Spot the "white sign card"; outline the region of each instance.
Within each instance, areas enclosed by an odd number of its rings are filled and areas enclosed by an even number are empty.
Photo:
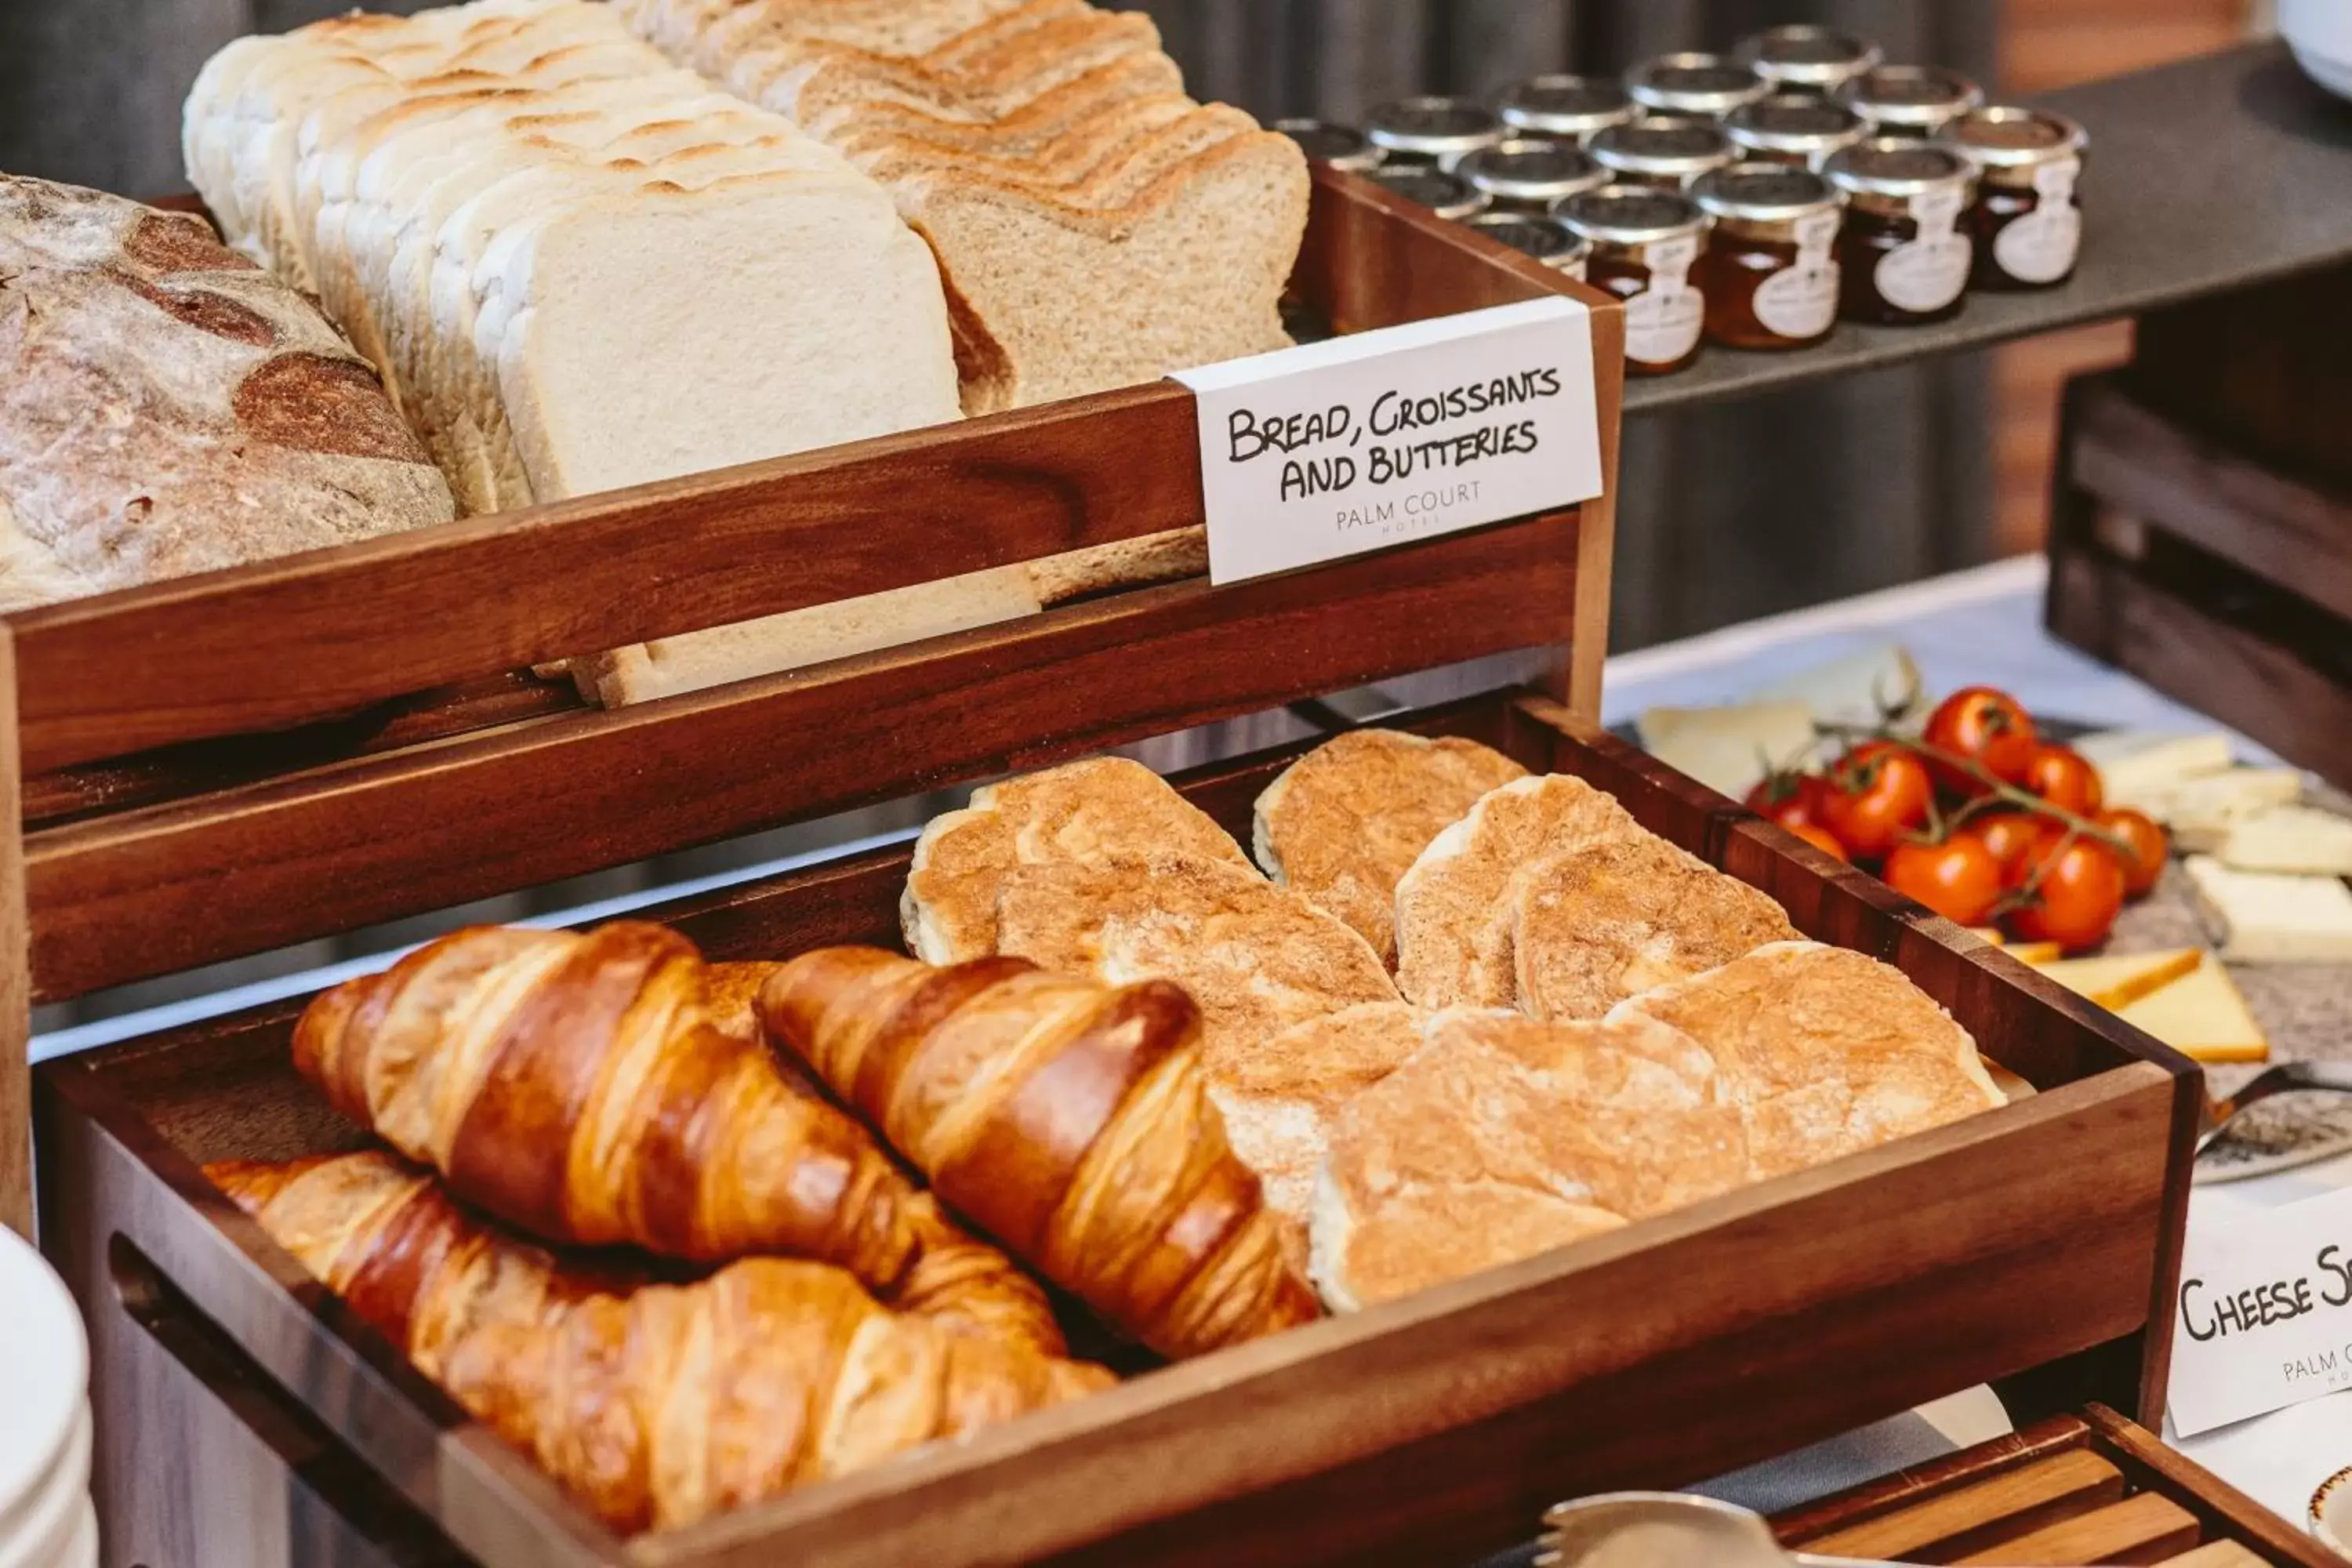
[[[2172,1301],[2174,1337],[2168,1396],[2176,1432],[2183,1437],[2352,1386],[2352,1188],[2260,1213],[2233,1212],[2200,1225],[2192,1207],[2179,1288]]]
[[[1226,584],[1570,505],[1601,494],[1601,478],[1590,312],[1579,300],[1549,298],[1370,331],[1186,372],[1174,376],[1196,394],[1212,583]]]

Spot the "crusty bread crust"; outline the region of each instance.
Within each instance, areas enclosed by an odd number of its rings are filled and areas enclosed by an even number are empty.
[[[1223,1053],[1209,1067],[1209,1092],[1222,1113],[1233,1150],[1262,1179],[1265,1205],[1304,1226],[1310,1220],[1316,1177],[1328,1152],[1329,1123],[1354,1096],[1383,1079],[1422,1047],[1422,1014],[1402,1002],[1373,1001],[1303,1020],[1251,1050]]]

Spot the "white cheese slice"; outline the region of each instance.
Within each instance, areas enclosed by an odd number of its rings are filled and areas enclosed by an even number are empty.
[[[2109,799],[2109,805],[2135,806],[2170,828],[2176,848],[2189,853],[2209,852],[2218,847],[2234,826],[2301,798],[2303,776],[2293,769],[2235,767],[2221,772],[2184,780],[2167,787]]]
[[[2113,1011],[2168,986],[2196,969],[2205,958],[2201,949],[2187,948],[2147,953],[2113,955],[2032,963],[2033,968],[2090,1001]]]
[[[2231,826],[2215,851],[2216,858],[2233,869],[2344,877],[2352,876],[2352,819],[2304,805],[2284,805],[2269,810]]]
[[[2151,793],[2168,789],[2189,779],[2222,772],[2232,763],[2229,738],[2218,732],[2180,736],[2141,731],[2121,730],[2089,735],[2074,742],[2074,748],[2098,769],[2108,803],[2126,805]]]
[[[1717,708],[1647,710],[1636,722],[1645,750],[1683,773],[1737,800],[1773,770],[1801,768],[1812,761],[1820,742],[1809,705],[1799,700]]]
[[[1754,702],[1793,700],[1805,702],[1817,723],[1871,727],[1890,717],[1895,722],[1916,716],[1926,707],[1923,679],[1909,652],[1898,645],[1891,644],[1864,650],[1766,684],[1752,693]]]
[[[2186,871],[2204,908],[2228,931],[2221,956],[2233,962],[2258,963],[2352,962],[2352,889],[2336,878],[2234,870],[2208,855],[2189,858]]]

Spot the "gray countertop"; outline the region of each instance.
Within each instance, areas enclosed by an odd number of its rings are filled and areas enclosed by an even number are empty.
[[[2066,284],[2029,294],[1970,294],[1961,313],[1949,322],[1917,329],[1842,325],[1818,348],[1779,353],[1744,353],[1710,346],[1691,370],[1627,384],[1627,414],[1677,408],[2138,312],[2352,258],[2352,104],[2328,95],[2299,72],[2283,46],[2263,43],[2069,89],[2036,100],[2080,120],[2091,138],[2080,186],[2085,226],[2082,262]]]

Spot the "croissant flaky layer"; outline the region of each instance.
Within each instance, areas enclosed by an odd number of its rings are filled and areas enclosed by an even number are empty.
[[[1020,959],[992,958],[938,969],[876,949],[841,948],[814,951],[779,969],[760,993],[761,1019],[930,1179],[940,1195],[1005,1247],[1141,1342],[1171,1356],[1193,1355],[1319,1316],[1316,1296],[1288,1258],[1276,1218],[1264,1207],[1257,1180],[1231,1152],[1196,1059],[1199,1010],[1181,988],[1161,981],[1116,987],[1087,979],[1050,974]]]
[[[319,996],[299,1020],[293,1047],[297,1066],[341,1110],[413,1159],[439,1170],[457,1196],[551,1242],[593,1245],[631,1243],[664,1256],[712,1263],[768,1252],[837,1263],[886,1291],[909,1268],[916,1248],[913,1186],[852,1117],[789,1082],[760,1044],[715,1026],[705,1002],[705,964],[684,937],[647,922],[614,922],[585,934],[489,927],[458,931],[412,952],[384,973],[355,980]]]
[[[884,1310],[848,1274],[824,1265],[751,1258],[690,1287],[649,1286],[625,1298],[601,1295],[565,1304],[539,1324],[491,1323],[454,1346],[446,1373],[452,1394],[618,1530],[676,1526],[856,1469],[935,1439],[953,1438],[1110,1385],[1109,1372]]]

